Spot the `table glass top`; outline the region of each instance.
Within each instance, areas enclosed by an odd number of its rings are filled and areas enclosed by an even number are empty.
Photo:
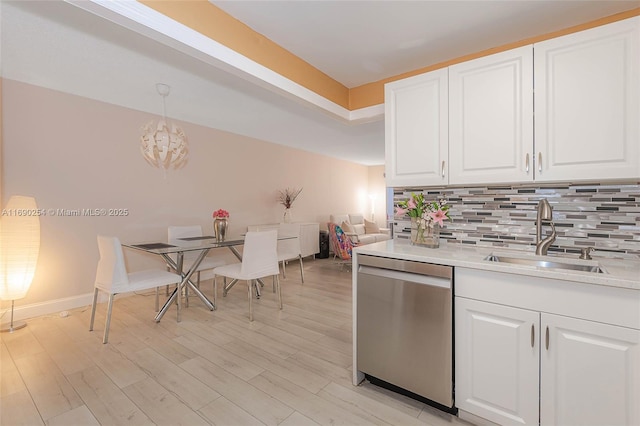
[[[232,235],[221,242],[217,242],[214,236],[188,237],[178,239],[177,242],[169,243],[162,241],[151,241],[128,243],[122,243],[124,247],[140,250],[155,254],[167,254],[217,248],[226,247],[230,247],[244,244],[245,234],[240,235]],[[279,235],[277,240],[284,240],[296,238],[296,236]]]
[[[169,243],[161,241],[155,241],[128,243],[123,243],[124,247],[140,250],[156,254],[165,254],[216,248],[233,246],[244,244],[244,235],[237,235],[225,239],[225,241],[217,242],[214,236],[190,237],[178,239],[177,242]]]

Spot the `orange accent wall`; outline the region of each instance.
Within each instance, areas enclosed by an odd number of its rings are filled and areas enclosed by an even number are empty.
[[[207,0],[192,0],[188,1],[172,0],[163,1],[151,0],[138,0],[143,4],[187,26],[212,39],[318,94],[343,107],[348,109],[349,99],[349,89],[303,60],[299,58],[212,4]]]
[[[291,53],[215,6],[207,0],[192,0],[188,1],[172,0],[161,1],[153,0],[137,0],[149,7],[217,41],[235,51],[261,64],[339,105],[350,110],[355,110],[384,103],[384,83],[428,72],[462,62],[595,27],[640,15],[640,8],[634,9],[550,33],[521,40],[460,57],[352,88],[348,88]]]

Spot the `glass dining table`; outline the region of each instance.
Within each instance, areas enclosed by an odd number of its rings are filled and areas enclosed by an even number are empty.
[[[209,300],[191,280],[191,276],[195,273],[198,267],[211,249],[227,247],[241,262],[242,256],[236,247],[244,244],[244,235],[221,241],[217,241],[214,236],[204,236],[179,238],[175,243],[155,242],[150,242],[123,244],[124,247],[134,249],[161,256],[166,262],[168,266],[182,276],[182,281],[170,295],[155,317],[156,322],[160,321],[173,302],[177,302],[177,321],[181,322],[181,297],[177,297],[184,288],[187,293],[190,289],[212,312],[216,306]],[[188,270],[184,270],[184,255],[188,252],[197,252],[198,254]],[[174,259],[171,255],[176,255]]]
[[[129,243],[122,246],[160,256],[166,261],[168,266],[182,276],[182,281],[170,295],[166,302],[158,311],[155,317],[156,322],[160,321],[173,302],[177,303],[177,322],[181,321],[181,297],[177,297],[185,289],[186,294],[190,289],[212,311],[216,309],[215,305],[209,300],[190,279],[211,249],[227,247],[241,262],[243,257],[236,247],[244,244],[244,234],[218,242],[214,236],[204,236],[179,238],[174,243],[156,242]],[[188,252],[199,252],[188,270],[184,271],[184,255]],[[287,235],[278,235],[278,240],[297,238],[297,236]],[[235,280],[224,288],[225,293],[235,284]],[[259,298],[259,286],[256,286],[256,290]],[[175,259],[170,255],[175,255]]]

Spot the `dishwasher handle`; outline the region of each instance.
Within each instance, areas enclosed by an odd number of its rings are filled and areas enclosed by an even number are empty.
[[[449,266],[421,262],[367,255],[357,254],[357,264],[361,266],[369,266],[371,267],[424,275],[449,279],[453,279],[453,268]]]
[[[358,271],[358,275],[363,274],[380,277],[420,284],[430,286],[451,289],[451,279],[432,276],[407,272],[370,267],[360,265]]]

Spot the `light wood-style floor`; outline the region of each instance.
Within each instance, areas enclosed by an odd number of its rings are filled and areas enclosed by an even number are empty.
[[[217,311],[208,311],[197,298],[193,298],[180,323],[175,320],[175,307],[170,310],[160,323],[154,323],[154,298],[152,292],[115,299],[109,344],[101,343],[106,304],[99,305],[94,332],[88,332],[90,307],[70,311],[68,316],[52,315],[28,320],[26,328],[0,336],[1,361],[0,421],[1,425],[113,425],[117,424],[202,425],[321,425],[332,424],[355,425],[446,425],[467,423],[416,401],[366,383],[356,387],[351,384],[352,344],[351,274],[329,259],[305,259],[305,285],[301,284],[296,262],[287,266],[288,278],[282,281],[284,309],[279,311],[268,280],[261,299],[254,304],[255,322],[249,323],[246,284],[242,281],[223,299],[219,293]],[[201,284],[208,297],[212,294],[211,280]]]

